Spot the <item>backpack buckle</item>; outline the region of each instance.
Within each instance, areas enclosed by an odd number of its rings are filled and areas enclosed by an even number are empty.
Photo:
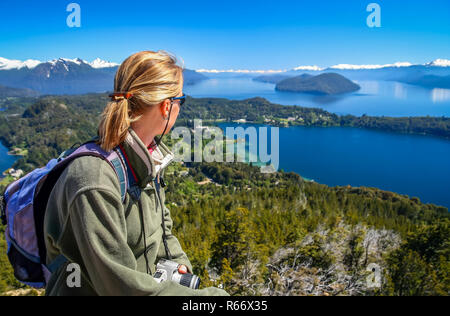
[[[7,225],[6,208],[6,202],[3,195],[0,195],[0,207],[1,221],[2,225]]]
[[[167,186],[166,182],[165,182],[163,177],[161,175],[160,178],[160,183],[162,188],[165,188]]]
[[[141,192],[142,192],[140,187],[137,185],[132,185],[128,190],[128,192],[134,201],[138,201],[140,200]]]

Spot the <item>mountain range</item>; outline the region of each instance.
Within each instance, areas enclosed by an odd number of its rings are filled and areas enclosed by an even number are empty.
[[[7,59],[0,57],[0,85],[13,88],[34,90],[41,94],[79,94],[93,92],[104,92],[113,90],[114,77],[119,64],[102,60],[98,58],[90,62],[78,58],[74,59],[61,58],[45,62],[31,59],[24,61]],[[341,64],[328,67],[310,66],[300,66],[286,70],[212,70],[204,69],[194,70],[184,69],[185,85],[192,85],[204,80],[211,78],[258,77],[256,80],[275,84],[282,80],[298,76],[300,72],[302,74],[318,75],[324,73],[334,73],[342,75],[351,80],[382,80],[397,81],[422,86],[428,88],[450,88],[450,59],[437,59],[431,62],[423,64],[412,64],[408,62],[403,62],[381,65],[365,65]]]
[[[52,61],[42,62],[35,60],[29,60],[23,61],[0,58],[0,85],[8,86],[12,88],[29,89],[37,91],[41,94],[79,94],[93,92],[104,92],[113,90],[114,77],[119,65],[118,64],[105,61],[98,58],[91,62],[80,59],[72,59],[60,58]],[[185,84],[190,85],[198,82],[207,79],[204,75],[191,70],[185,69],[184,74]]]
[[[337,65],[323,70],[323,72],[331,72],[338,73],[353,80],[380,80],[397,81],[411,84],[422,85],[423,77],[430,76],[434,76],[435,78],[432,85],[426,85],[426,87],[433,88],[442,88],[446,85],[440,81],[446,82],[445,76],[450,76],[450,60],[435,60],[433,62],[421,65],[415,65],[407,63],[399,63],[388,65]]]
[[[258,76],[253,79],[257,81],[273,83],[275,84],[279,82],[281,78],[292,78],[298,76],[298,73],[307,73],[313,75],[324,73],[336,73],[346,77],[352,80],[377,80],[396,81],[420,86],[428,88],[439,88],[450,89],[450,60],[442,59],[438,59],[432,62],[424,64],[412,64],[407,62],[382,65],[360,65],[342,64],[333,66],[326,68],[321,68],[317,66],[301,66],[293,69],[275,73],[271,72],[262,76]]]
[[[279,70],[259,70],[237,69],[217,70],[219,69],[199,69],[195,71],[209,75],[220,74],[236,74],[259,75],[270,75],[281,74],[299,71],[316,72],[346,70],[370,70],[389,69],[410,68],[408,67],[419,68],[432,69],[436,70],[440,68],[446,68],[450,69],[450,60],[446,59],[437,59],[431,62],[422,64],[414,64],[407,62],[398,62],[391,64],[385,64],[381,65],[377,64],[368,64],[364,65],[350,64],[339,64],[327,67],[322,67],[315,65],[304,65],[289,69]]]

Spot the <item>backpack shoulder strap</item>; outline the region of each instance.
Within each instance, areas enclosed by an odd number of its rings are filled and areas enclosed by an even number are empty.
[[[120,149],[117,148],[110,152],[105,152],[97,143],[98,137],[96,137],[91,140],[81,145],[77,148],[72,147],[72,148],[62,153],[58,159],[58,161],[63,169],[71,162],[75,159],[82,156],[96,156],[103,159],[107,161],[114,170],[118,178],[121,192],[122,203],[124,203],[129,185],[128,181],[127,170],[128,170],[127,165],[120,153]]]
[[[123,203],[124,203],[126,198],[127,188],[128,190],[127,171],[126,166],[120,155],[120,154],[117,153],[117,157],[114,158],[109,161],[117,175],[118,176],[121,193],[122,204]]]
[[[124,204],[128,187],[127,167],[120,154],[117,148],[110,152],[106,152],[94,141],[89,141],[70,153],[65,159],[60,162],[60,164],[63,164],[62,169],[75,159],[84,156],[93,156],[101,158],[107,162],[108,162],[115,172],[119,181],[121,196],[122,203]]]

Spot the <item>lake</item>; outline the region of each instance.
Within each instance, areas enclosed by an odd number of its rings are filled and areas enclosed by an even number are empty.
[[[450,89],[429,89],[397,82],[383,81],[355,81],[361,86],[361,90],[351,94],[332,96],[319,96],[297,93],[275,91],[275,84],[255,82],[250,78],[229,78],[227,79],[209,79],[192,86],[185,86],[185,93],[194,97],[220,97],[239,100],[260,96],[274,103],[286,105],[298,105],[308,107],[319,107],[337,114],[350,114],[358,116],[365,114],[375,116],[450,116]]]
[[[286,171],[293,171],[308,179],[312,179],[316,182],[332,186],[343,185],[374,187],[407,195],[411,197],[419,197],[423,202],[432,203],[450,208],[450,165],[449,161],[450,153],[450,141],[435,137],[401,134],[356,128],[336,127],[325,128],[317,127],[292,127],[279,129],[279,154],[280,162],[279,169]],[[229,123],[219,124],[221,128],[241,126],[245,128],[252,125]],[[253,125],[258,128],[263,125]]]

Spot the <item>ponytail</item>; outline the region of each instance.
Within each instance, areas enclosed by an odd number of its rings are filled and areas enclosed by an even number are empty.
[[[148,108],[159,104],[166,99],[171,98],[179,94],[183,88],[180,85],[183,75],[183,69],[177,65],[177,61],[175,57],[163,51],[154,52],[148,51],[144,51],[133,55],[126,59],[121,65],[116,73],[114,87],[114,93],[109,97],[112,97],[112,101],[108,103],[102,115],[98,131],[99,139],[98,143],[102,149],[108,152],[112,150],[125,141],[130,127],[132,123],[140,119]]]
[[[102,115],[99,127],[99,143],[104,151],[109,152],[123,142],[127,136],[128,130],[131,124],[131,120],[129,114],[129,103],[128,99],[123,98],[121,99],[109,102]]]

